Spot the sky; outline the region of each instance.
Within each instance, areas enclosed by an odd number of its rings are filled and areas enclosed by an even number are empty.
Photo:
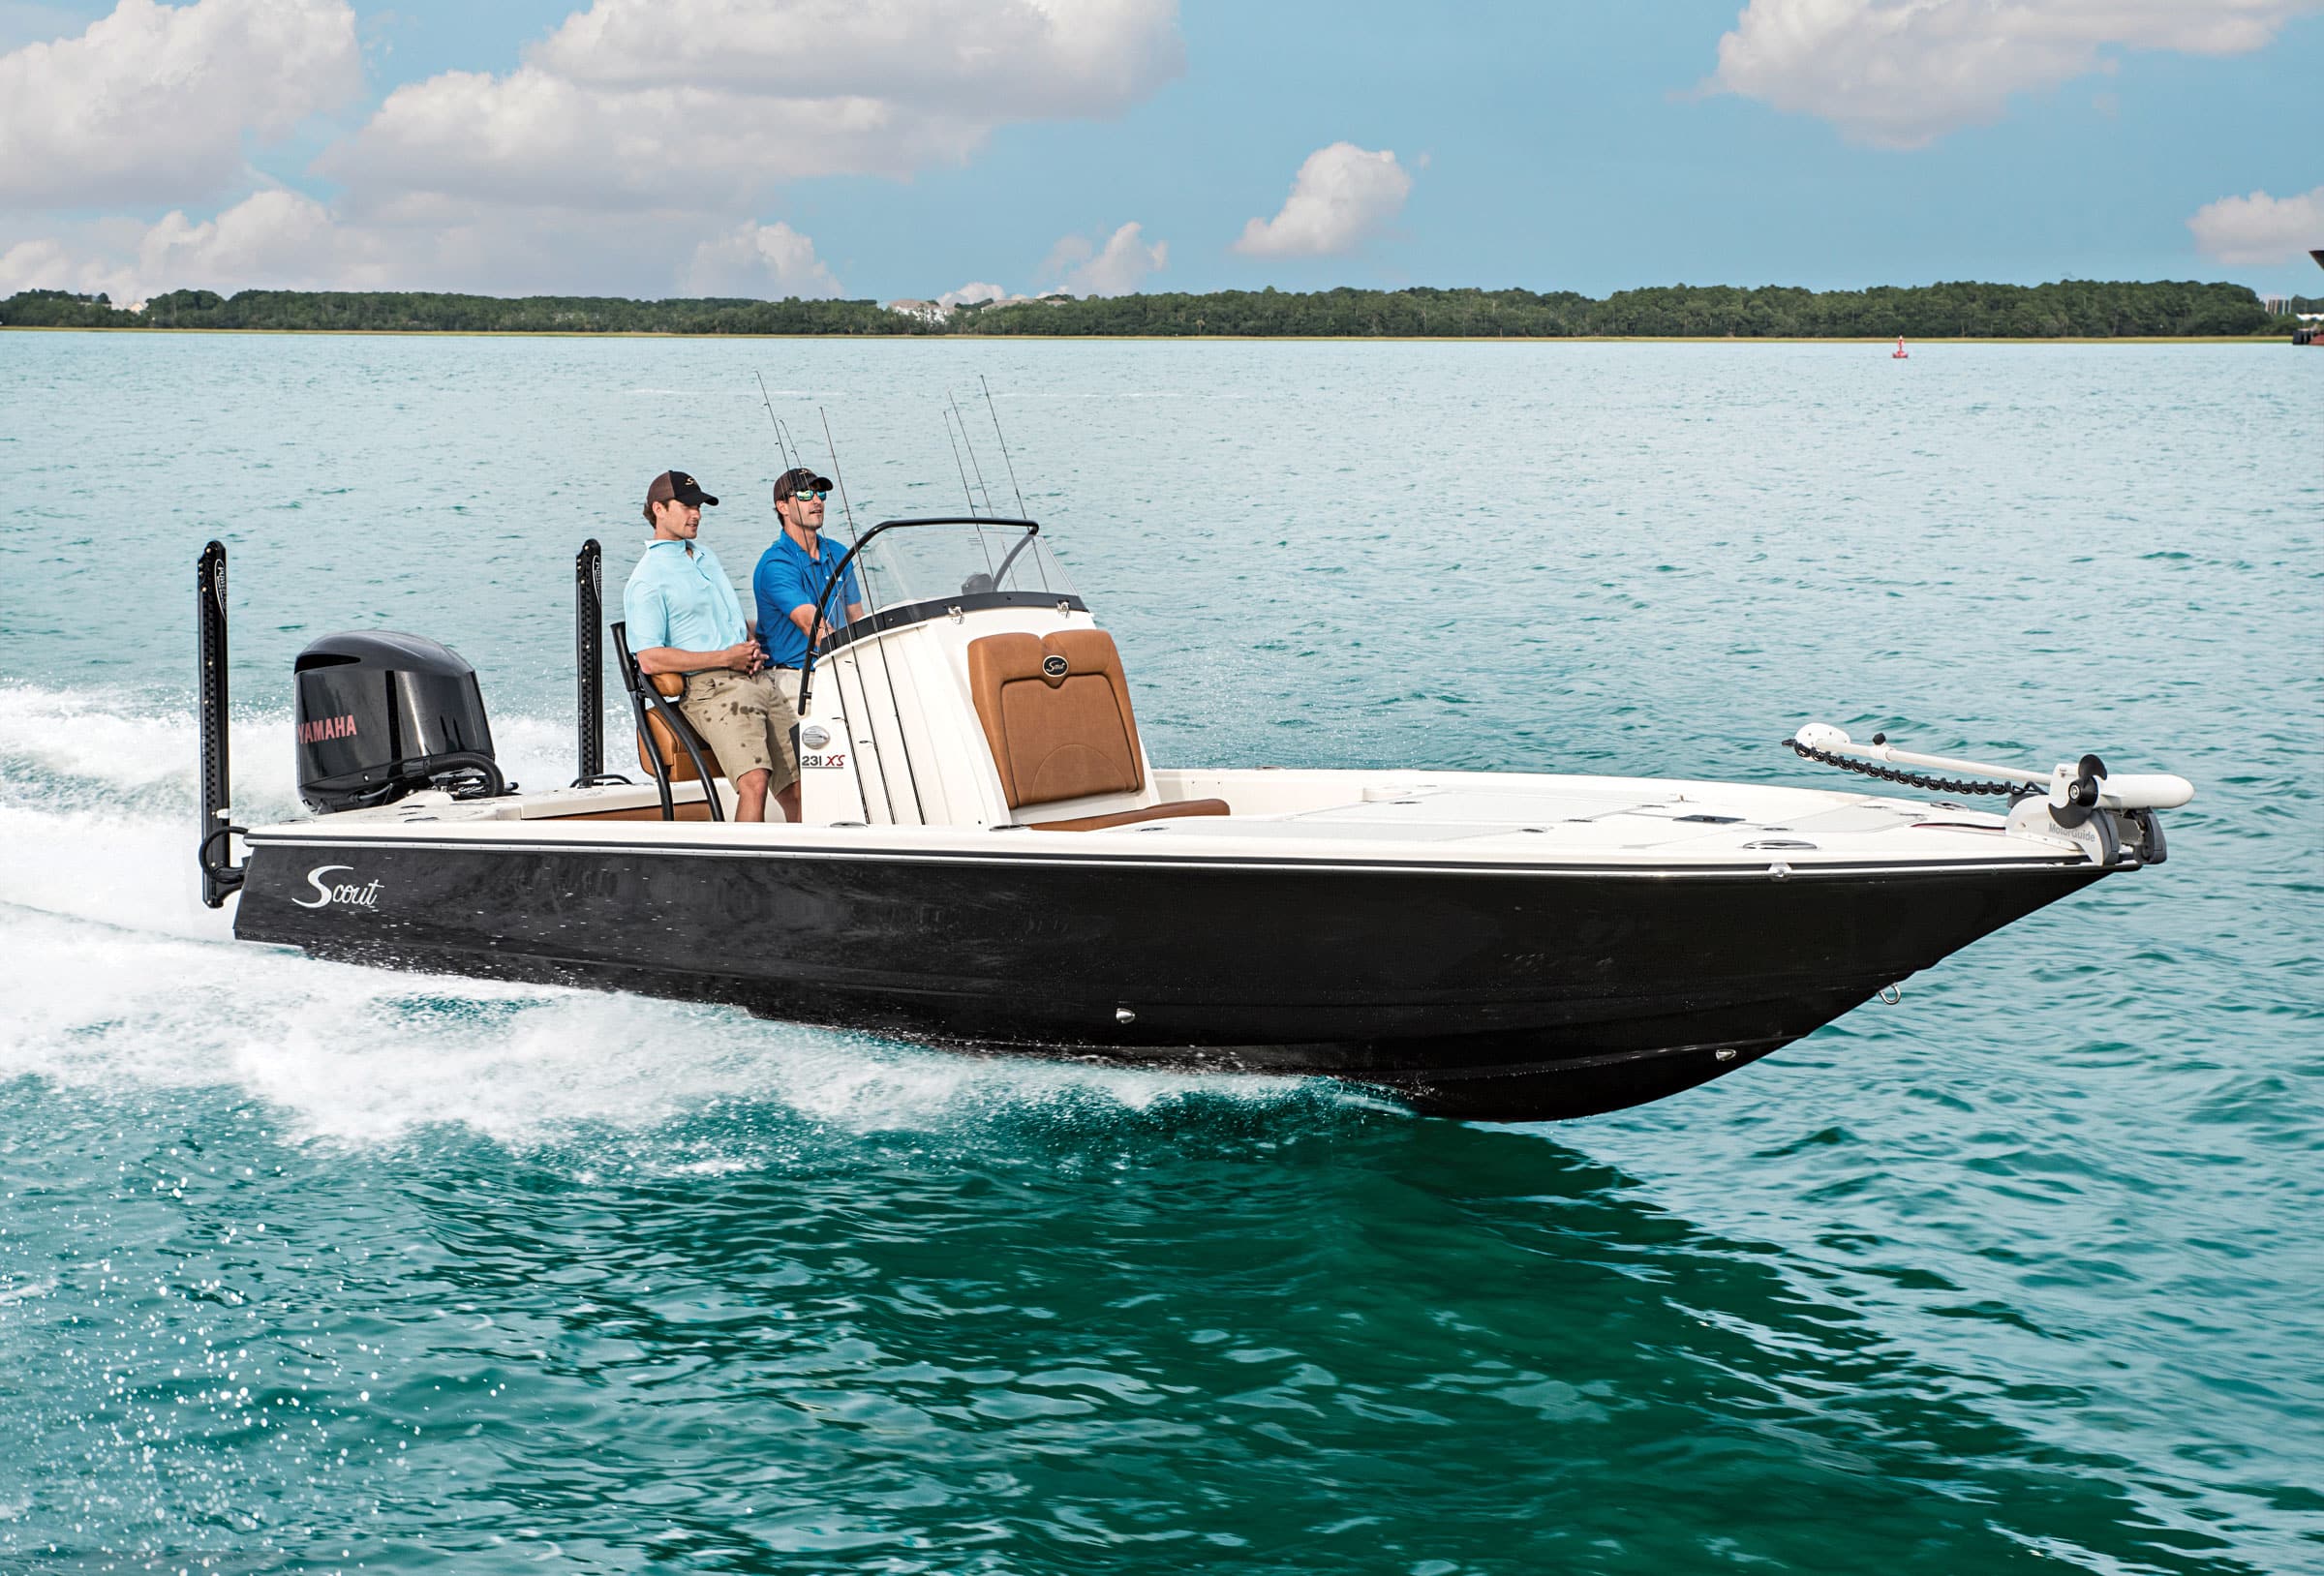
[[[459,289],[492,293],[974,298],[1028,292],[1488,286],[1591,293],[1672,283],[1849,288],[1969,279],[2031,284],[2059,278],[2230,280],[2268,293],[2324,294],[2324,0],[1802,0],[1391,4],[1376,0],[547,0],[0,1],[0,295],[34,287],[107,292],[123,304],[176,288]]]

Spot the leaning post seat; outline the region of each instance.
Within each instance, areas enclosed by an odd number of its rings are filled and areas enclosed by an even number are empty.
[[[967,659],[972,698],[1010,809],[1113,794],[1140,795],[1147,787],[1143,753],[1125,676],[1113,638],[1101,629],[1067,629],[1041,636],[1022,632],[985,636],[967,645]],[[1224,801],[1208,800],[1157,804],[1032,825],[1037,830],[1084,831],[1188,815],[1228,814]]]
[[[644,676],[657,695],[668,699],[670,706],[653,708],[646,713],[652,747],[672,783],[698,779],[695,758],[671,726],[670,716],[674,714],[691,737],[690,743],[712,777],[728,776],[708,742],[687,722],[675,704],[683,697],[686,686],[685,676],[676,674]],[[648,759],[648,735],[639,734],[638,746],[641,768],[653,772],[655,763]]]
[[[688,723],[675,703],[686,687],[683,675],[645,676],[628,645],[625,621],[616,621],[609,625],[620,670],[635,721],[640,766],[651,773],[658,789],[663,820],[682,819],[671,792],[671,783],[726,775],[709,745]],[[707,781],[701,807],[709,820],[725,820],[715,784]]]

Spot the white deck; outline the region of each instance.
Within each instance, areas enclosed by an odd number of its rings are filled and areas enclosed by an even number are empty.
[[[1706,782],[1499,773],[1389,774],[1340,772],[1164,771],[1154,773],[1164,801],[1216,797],[1232,804],[1234,814],[1159,820],[1092,832],[1041,832],[1023,827],[751,825],[735,822],[567,819],[608,810],[658,808],[651,786],[556,790],[494,800],[454,801],[431,792],[383,806],[259,830],[261,838],[504,842],[535,846],[615,844],[781,850],[838,857],[948,854],[1005,859],[1034,852],[1121,858],[1520,864],[1669,868],[2079,862],[2084,856],[2071,841],[2010,833],[1995,810],[1836,791]],[[698,803],[699,787],[685,783],[676,798]]]

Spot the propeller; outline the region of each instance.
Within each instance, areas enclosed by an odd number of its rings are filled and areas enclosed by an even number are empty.
[[[2059,825],[2069,828],[2078,827],[2087,821],[2092,810],[2099,805],[2101,785],[2107,774],[2104,763],[2095,753],[2086,753],[2079,760],[2074,777],[2052,788],[2052,815]]]

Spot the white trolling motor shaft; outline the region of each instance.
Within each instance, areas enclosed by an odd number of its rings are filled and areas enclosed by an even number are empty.
[[[2118,811],[2174,808],[2191,802],[2195,789],[2187,779],[2169,773],[2106,774],[2101,767],[2093,773],[2082,763],[2062,763],[2049,773],[1905,750],[1881,741],[1864,744],[1852,741],[1847,733],[1832,725],[1813,723],[1802,726],[1795,735],[1798,745],[1820,753],[1892,765],[1909,766],[2024,784],[2030,789],[2047,792],[2053,803],[2063,807],[2074,802],[2074,785],[2087,779],[2095,783],[2095,798],[2082,808],[2100,807]]]

